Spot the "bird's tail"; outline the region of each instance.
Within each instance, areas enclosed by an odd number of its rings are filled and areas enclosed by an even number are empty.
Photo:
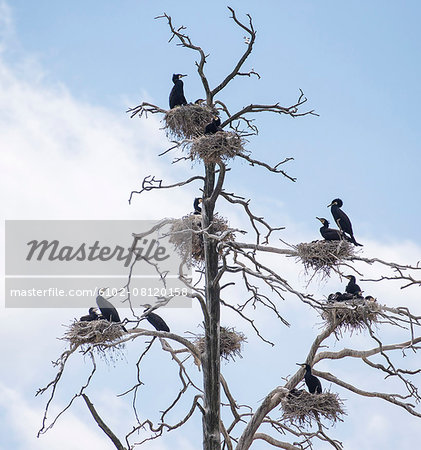
[[[351,235],[351,242],[356,246],[363,246],[363,244],[358,243],[355,239],[353,235]]]

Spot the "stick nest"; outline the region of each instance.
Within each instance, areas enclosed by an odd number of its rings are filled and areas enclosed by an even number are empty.
[[[335,325],[337,329],[353,332],[354,331],[358,332],[366,328],[370,327],[373,323],[377,322],[378,315],[381,311],[381,306],[375,301],[367,300],[363,298],[356,298],[342,302],[334,302],[323,307],[322,317],[326,324],[326,326]]]
[[[179,219],[174,220],[171,226],[170,232],[171,236],[169,240],[174,245],[177,252],[183,259],[191,263],[202,263],[204,260],[204,249],[201,223],[202,219],[201,215],[190,214]],[[227,220],[217,214],[215,214],[211,225],[207,233],[221,237],[220,242],[233,241],[235,238],[235,233],[230,230]],[[222,255],[222,247],[218,253]]]
[[[182,105],[169,110],[164,117],[165,127],[167,134],[177,139],[191,139],[203,135],[206,125],[210,123],[217,113],[215,109],[195,104]]]
[[[300,426],[311,426],[313,421],[318,421],[321,416],[333,423],[343,420],[339,417],[345,414],[343,407],[343,402],[336,393],[327,392],[319,394],[311,394],[304,390],[293,390],[290,394],[281,400],[282,407],[284,412],[283,418]]]
[[[207,163],[217,163],[245,153],[244,145],[246,141],[240,136],[234,132],[218,131],[217,133],[204,135],[193,140],[190,147],[190,155],[191,159],[196,160],[200,159]]]
[[[111,323],[106,320],[96,320],[92,321],[76,321],[71,324],[66,331],[63,337],[63,340],[69,341],[71,345],[78,346],[86,344],[99,344],[100,348],[102,343],[104,348],[108,348],[108,345],[114,343],[124,335],[121,325],[115,323]]]
[[[242,342],[246,342],[246,336],[242,333],[237,331],[233,328],[229,328],[220,326],[220,356],[228,361],[230,358],[234,361],[237,356],[241,357]],[[198,348],[201,353],[205,352],[205,336],[198,336],[194,343]]]
[[[355,256],[354,248],[353,245],[345,241],[331,241],[322,240],[309,243],[301,243],[295,246],[297,253],[297,257],[303,264],[306,272],[314,271],[315,273],[321,271],[324,276],[329,276],[331,269],[340,265],[341,260]]]

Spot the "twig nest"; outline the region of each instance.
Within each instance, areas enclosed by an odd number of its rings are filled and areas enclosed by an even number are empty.
[[[168,111],[164,118],[165,124],[165,128],[168,134],[178,139],[191,139],[203,135],[206,125],[210,123],[217,113],[215,109],[195,104],[189,104],[182,106],[178,106]]]
[[[241,154],[244,154],[245,150],[244,148],[245,140],[235,132],[219,131],[218,132],[201,136],[193,140],[190,147],[190,157],[193,159],[200,159],[207,163],[215,163],[229,159]]]
[[[313,270],[316,272],[321,271],[324,276],[329,276],[331,269],[340,264],[341,260],[355,256],[354,248],[353,245],[343,240],[339,241],[331,241],[322,240],[309,243],[301,243],[294,247],[296,248],[298,260],[301,260],[305,268],[306,272]]]
[[[77,346],[87,344],[108,344],[113,343],[122,337],[124,334],[121,324],[111,323],[106,320],[95,320],[93,321],[76,321],[71,324],[66,331],[63,337],[63,340],[67,340],[73,345]]]
[[[318,421],[321,417],[326,419],[333,423],[343,420],[339,417],[345,414],[343,407],[343,402],[336,393],[327,392],[319,394],[311,394],[304,390],[298,390],[294,389],[285,397],[281,401],[283,412],[283,418],[300,426],[311,426],[313,421]]]
[[[220,326],[220,356],[228,361],[231,358],[233,361],[237,356],[241,357],[242,342],[246,342],[246,336],[242,333],[237,331],[233,328],[229,328]],[[202,354],[205,350],[205,336],[199,336],[194,342]]]
[[[338,329],[353,331],[360,331],[370,326],[377,321],[378,316],[381,311],[381,306],[375,301],[369,300],[362,298],[356,298],[343,302],[336,302],[327,304],[323,307],[322,316],[327,326],[334,325]]]
[[[191,214],[179,219],[174,220],[171,226],[170,233],[170,242],[174,245],[177,252],[185,261],[196,263],[202,263],[204,260],[204,251],[202,227],[202,215]],[[206,231],[207,233],[218,237],[220,242],[231,241],[235,239],[235,233],[230,230],[227,220],[215,213],[211,226]],[[220,254],[223,252],[221,248]]]

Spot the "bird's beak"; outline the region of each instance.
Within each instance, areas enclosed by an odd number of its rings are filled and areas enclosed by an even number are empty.
[[[344,275],[345,278],[349,280],[350,280],[350,276],[346,275]]]
[[[327,205],[327,207],[331,207],[334,203],[333,201],[331,204]]]
[[[298,365],[302,367],[306,364],[304,363],[295,363]]]
[[[93,310],[95,312],[99,311],[98,310],[98,308],[94,307]]]
[[[180,73],[179,78],[185,77],[188,75],[186,74],[181,74]]]
[[[321,218],[317,217],[315,218],[317,219],[321,222],[323,222]]]
[[[203,201],[203,199],[201,197],[199,200],[199,203],[202,203]]]

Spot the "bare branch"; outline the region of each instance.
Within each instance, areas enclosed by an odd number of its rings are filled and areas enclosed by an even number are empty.
[[[282,161],[278,163],[274,166],[270,166],[270,165],[264,162],[253,159],[248,156],[244,154],[239,154],[238,156],[248,161],[252,167],[253,166],[256,165],[261,166],[272,172],[281,174],[292,181],[295,182],[297,179],[294,177],[289,176],[284,170],[280,169],[279,168],[280,165],[284,164],[289,161],[293,160],[295,158],[286,158]]]
[[[256,32],[254,29],[251,17],[250,15],[247,15],[250,24],[246,25],[244,24],[237,19],[234,9],[228,6],[228,8],[232,14],[232,18],[236,24],[244,30],[249,36],[247,47],[245,51],[237,63],[232,71],[226,76],[222,82],[211,91],[211,101],[216,94],[226,87],[231,80],[236,76],[239,75],[239,72],[244,63],[251,53],[254,45],[256,36]],[[254,71],[250,71],[248,76],[250,76],[251,72],[255,73]]]
[[[200,57],[199,62],[196,62],[197,70],[203,85],[206,95],[208,105],[212,104],[212,95],[210,90],[208,81],[204,73],[204,65],[205,65],[207,56],[202,49],[202,48],[193,44],[189,36],[182,31],[186,29],[183,25],[177,29],[173,25],[172,18],[165,13],[162,15],[155,18],[158,19],[163,18],[167,19],[168,24],[170,28],[172,35],[169,42],[175,37],[179,40],[182,47],[188,48],[195,51],[199,53]]]
[[[140,194],[146,191],[150,191],[156,189],[168,189],[176,187],[180,187],[190,183],[196,180],[204,180],[204,177],[200,176],[196,176],[192,177],[187,180],[169,185],[162,185],[162,180],[155,180],[155,176],[149,175],[144,178],[142,185],[142,189],[139,191],[132,191],[128,201],[131,205],[131,201],[134,194]]]
[[[299,450],[303,447],[297,447],[293,445],[286,442],[279,441],[268,435],[263,433],[256,433],[253,440],[256,440],[261,439],[275,447],[284,449],[289,450]]]
[[[118,450],[126,450],[120,441],[107,425],[104,422],[97,412],[89,398],[86,394],[81,394],[91,414],[95,421],[98,425],[110,439]]]

